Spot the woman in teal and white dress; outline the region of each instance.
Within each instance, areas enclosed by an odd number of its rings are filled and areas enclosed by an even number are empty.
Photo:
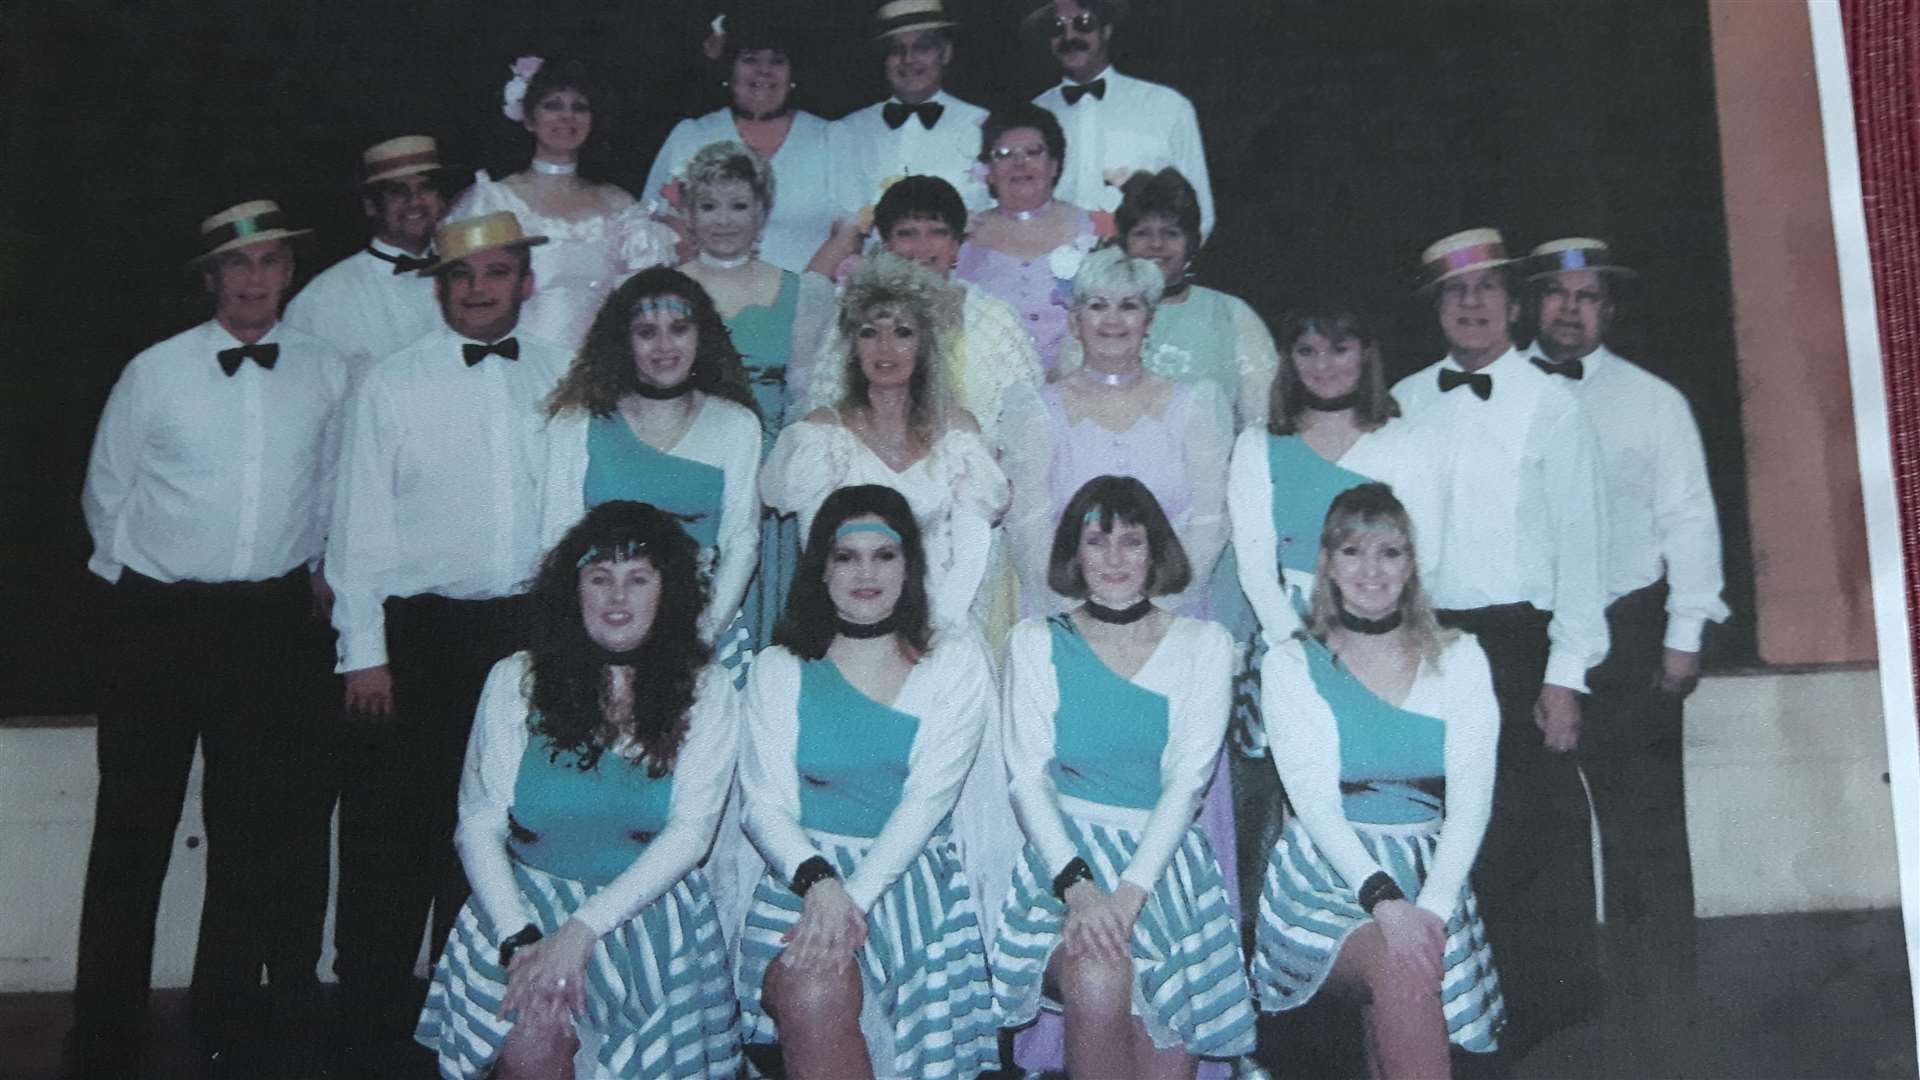
[[[796,409],[788,386],[804,386],[805,374],[836,311],[833,284],[821,274],[786,271],[760,258],[757,247],[776,198],[774,172],[763,157],[739,142],[718,142],[699,149],[685,165],[683,201],[689,238],[697,254],[678,268],[701,285],[713,300],[742,359],[762,423],[762,458]],[[762,524],[758,572],[749,589],[744,607],[750,642],[756,650],[770,641],[800,549],[798,529],[791,519],[768,514]]]
[[[1386,485],[1370,482],[1337,495],[1323,525],[1309,617],[1302,632],[1276,644],[1263,660],[1265,714],[1275,764],[1295,813],[1271,852],[1264,881],[1252,978],[1263,1010],[1298,1008],[1324,989],[1359,1000],[1372,1077],[1449,1076],[1449,1042],[1476,1053],[1494,1051],[1505,1016],[1504,1002],[1469,878],[1491,814],[1499,715],[1486,656],[1472,636],[1440,630],[1421,586],[1416,526]]]
[[[755,399],[746,387],[739,357],[711,300],[697,283],[674,269],[652,268],[626,281],[603,305],[578,356],[553,395],[547,432],[547,472],[542,486],[541,537],[550,546],[590,508],[612,499],[646,502],[674,514],[701,548],[701,569],[709,581],[709,602],[697,625],[702,640],[714,646],[719,662],[738,673],[748,653],[740,608],[756,564],[760,516],[757,486],[760,429]]]
[[[498,662],[488,677],[470,739],[460,791],[456,843],[473,890],[437,964],[415,1038],[437,1053],[442,1077],[733,1078],[739,1067],[737,1028],[724,946],[700,862],[712,839],[735,766],[739,727],[736,693],[694,630],[705,598],[693,542],[670,515],[645,504],[616,501],[597,506],[545,557],[534,585],[530,648]]]
[[[1252,1052],[1256,1034],[1238,933],[1217,858],[1196,818],[1226,730],[1233,645],[1223,627],[1156,608],[1150,597],[1178,592],[1189,583],[1189,564],[1166,516],[1142,482],[1128,477],[1102,476],[1089,481],[1070,500],[1052,541],[1049,587],[1083,602],[1069,612],[1019,623],[1010,640],[1004,719],[1011,789],[1028,845],[1015,873],[993,951],[995,996],[1008,1025],[1027,1024],[1043,1006],[1065,1012],[1067,1071],[1074,1076],[1193,1076],[1196,1057],[1231,1058]]]
[[[749,913],[735,972],[745,1038],[751,1043],[779,1042],[788,1076],[803,1080],[875,1077],[970,1077],[999,1068],[997,1032],[978,911],[946,823],[996,704],[991,667],[976,633],[931,626],[919,529],[905,498],[891,488],[862,484],[829,495],[816,515],[775,644],[755,659],[748,686],[742,773],[747,829],[769,865]]]

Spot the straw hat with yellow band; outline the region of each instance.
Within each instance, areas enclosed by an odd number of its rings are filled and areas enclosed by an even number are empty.
[[[1530,280],[1565,271],[1585,270],[1634,276],[1635,271],[1615,261],[1608,244],[1604,240],[1582,237],[1571,237],[1546,242],[1534,248],[1527,259],[1526,276]]]
[[[419,272],[424,276],[436,275],[451,265],[481,252],[498,248],[529,247],[547,243],[548,237],[524,235],[517,217],[510,211],[499,211],[442,225],[437,232],[434,247],[440,259]]]
[[[189,261],[189,265],[197,265],[221,253],[254,244],[307,235],[314,230],[289,228],[281,209],[276,202],[269,200],[252,200],[240,203],[207,218],[199,225],[201,251]]]
[[[1498,230],[1487,228],[1475,228],[1453,234],[1431,244],[1420,256],[1421,292],[1427,292],[1448,279],[1475,271],[1511,265],[1518,261],[1508,256],[1504,241]]]
[[[365,187],[410,176],[444,170],[436,140],[430,136],[408,135],[382,141],[368,148],[362,154],[361,185]]]
[[[874,39],[879,40],[910,31],[952,28],[960,24],[946,13],[942,0],[891,0],[880,5],[874,16]]]

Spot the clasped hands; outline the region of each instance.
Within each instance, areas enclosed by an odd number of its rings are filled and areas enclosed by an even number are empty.
[[[500,1013],[504,1018],[518,1013],[519,1022],[563,1023],[584,1011],[587,962],[598,939],[594,932],[578,920],[570,919],[551,935],[515,950],[509,965],[506,994],[502,998]]]
[[[1062,945],[1070,956],[1106,961],[1131,962],[1131,942],[1136,921],[1148,897],[1147,892],[1134,883],[1122,881],[1110,894],[1090,880],[1080,880],[1065,891],[1067,913],[1062,933]]]
[[[782,937],[785,947],[775,962],[802,971],[832,972],[842,970],[852,963],[853,954],[866,940],[868,929],[866,917],[838,879],[828,878],[816,882],[806,891],[801,917]]]

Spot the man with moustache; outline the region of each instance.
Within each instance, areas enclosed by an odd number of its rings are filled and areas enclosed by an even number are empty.
[[[1189,100],[1172,88],[1122,74],[1110,66],[1110,43],[1116,24],[1127,18],[1126,0],[1052,0],[1026,16],[1022,29],[1031,37],[1045,41],[1062,70],[1063,82],[1035,98],[1035,103],[1056,114],[1067,138],[1068,158],[1055,196],[1090,210],[1114,211],[1122,199],[1117,185],[1137,171],[1155,172],[1171,166],[1193,185],[1199,200],[1202,240],[1211,233],[1214,222],[1214,202],[1196,114]]]
[[[444,174],[435,139],[422,135],[407,135],[377,143],[362,154],[361,204],[374,230],[366,246],[320,273],[286,305],[285,322],[334,343],[347,356],[357,382],[374,360],[398,351],[441,325],[431,282],[417,273],[433,262],[432,239],[448,204],[441,186]]]
[[[1682,704],[1698,682],[1704,624],[1726,619],[1719,529],[1701,438],[1686,400],[1671,384],[1611,351],[1604,342],[1614,318],[1613,284],[1632,272],[1615,262],[1607,243],[1596,238],[1566,238],[1535,247],[1529,262],[1544,369],[1560,377],[1594,422],[1606,500],[1605,566],[1610,652],[1589,674],[1581,755],[1603,830],[1608,935],[1637,969],[1683,975],[1690,971],[1694,940],[1693,889],[1686,827],[1682,752]]]
[[[1044,377],[1037,353],[1014,308],[968,281],[954,283],[964,289],[961,333],[944,335],[940,368],[957,403],[973,414],[989,444],[994,444],[1008,405],[1025,395],[1035,405]],[[968,211],[957,191],[945,180],[932,176],[907,176],[890,186],[874,209],[874,229],[884,250],[926,266],[952,281],[952,270],[967,229]],[[855,228],[838,228],[809,267],[829,275],[857,254],[862,236]],[[830,366],[847,356],[847,344],[837,325],[829,330],[817,355]],[[840,388],[837,379],[805,390],[804,399],[813,407],[836,407]]]
[[[954,55],[950,29],[958,24],[946,15],[941,0],[892,0],[879,6],[875,16],[875,39],[881,50],[890,99],[856,111],[835,122],[829,132],[835,199],[849,216],[876,202],[887,177],[922,175],[938,177],[960,191],[968,209],[980,209],[990,202],[984,182],[973,174],[986,110],[952,96],[943,89],[944,74]]]
[[[1451,503],[1431,592],[1442,624],[1474,633],[1488,655],[1502,716],[1492,819],[1473,875],[1511,1018],[1503,1046],[1517,1054],[1595,1006],[1598,994],[1589,811],[1578,764],[1585,674],[1607,654],[1603,488],[1592,426],[1563,378],[1546,373],[1512,342],[1511,328],[1521,313],[1503,240],[1495,229],[1473,229],[1438,240],[1422,254],[1423,290],[1431,294],[1449,355],[1397,383],[1392,392],[1409,422],[1428,426],[1453,455],[1446,471]]]
[[[421,1003],[421,987],[412,977],[423,925],[432,907],[432,951],[436,956],[468,891],[452,842],[459,774],[478,697],[491,664],[521,647],[521,591],[538,563],[538,479],[543,472],[542,408],[569,361],[558,346],[512,336],[523,304],[535,288],[528,249],[546,238],[524,235],[513,213],[499,212],[444,225],[435,238],[439,260],[421,272],[432,276],[445,325],[373,365],[349,405],[327,563],[336,593],[333,616],[347,709],[358,731],[342,771],[336,968],[346,1008],[341,1042],[377,1076],[408,1038]]]
[[[214,1056],[265,1028],[260,1006],[271,1006],[275,1025],[300,1024],[313,999],[327,889],[328,822],[323,796],[310,781],[319,751],[315,731],[325,670],[325,625],[314,613],[337,454],[339,410],[348,388],[347,366],[333,345],[279,323],[279,305],[295,268],[289,239],[311,231],[289,228],[275,202],[243,202],[204,220],[196,266],[213,301],[213,318],[141,352],[124,368],[100,419],[81,502],[94,545],[88,568],[113,586],[106,613],[96,751],[100,776],[80,927],[71,1052],[79,1076],[141,1075],[157,909],[198,741],[203,754],[206,889],[191,989],[192,1027],[202,1051]],[[263,967],[271,987],[263,1002],[260,987]]]

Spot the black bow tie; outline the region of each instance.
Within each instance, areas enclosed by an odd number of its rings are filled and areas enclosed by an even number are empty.
[[[1577,358],[1561,362],[1556,362],[1540,357],[1531,357],[1532,363],[1541,370],[1551,375],[1558,375],[1578,381],[1584,378],[1584,365],[1582,360]]]
[[[1460,386],[1468,386],[1477,397],[1483,401],[1490,399],[1493,389],[1493,381],[1491,375],[1484,373],[1471,373],[1443,368],[1439,370],[1438,386],[1442,392],[1448,392]]]
[[[897,101],[889,101],[883,106],[882,117],[888,128],[897,130],[911,117],[918,117],[924,129],[931,130],[939,120],[944,111],[944,106],[936,102],[928,101],[913,106]]]
[[[1091,94],[1094,98],[1103,100],[1106,84],[1103,77],[1084,84],[1066,84],[1061,88],[1066,104],[1070,106],[1077,104],[1084,96]]]
[[[217,360],[225,375],[232,378],[244,362],[250,359],[257,363],[261,368],[271,370],[276,364],[279,348],[277,344],[269,343],[259,343],[251,345],[241,346],[220,350],[216,354]]]
[[[517,360],[519,355],[519,345],[516,338],[508,337],[489,344],[463,343],[462,350],[466,364],[470,367],[477,365],[490,355],[498,355],[510,361]]]
[[[393,265],[392,274],[397,275],[408,273],[416,273],[432,265],[437,260],[430,249],[425,256],[415,257],[404,254],[392,255],[379,251],[370,245],[364,250],[376,258]]]

